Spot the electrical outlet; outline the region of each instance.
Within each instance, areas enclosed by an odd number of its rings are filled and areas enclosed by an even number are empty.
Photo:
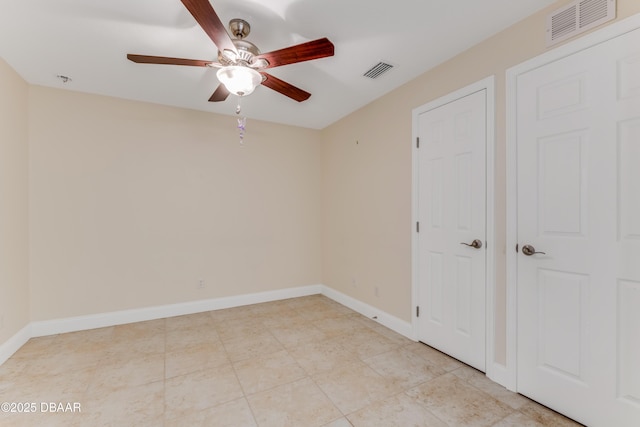
[[[374,293],[376,297],[379,297],[379,288],[380,287],[376,286],[374,288]]]
[[[352,276],[351,279],[351,284],[352,288],[357,288],[357,282],[356,278]]]
[[[4,315],[0,315],[0,329],[1,331],[4,327]]]
[[[197,285],[199,289],[201,289],[205,288],[205,281],[202,279],[201,278],[198,282],[198,285]]]

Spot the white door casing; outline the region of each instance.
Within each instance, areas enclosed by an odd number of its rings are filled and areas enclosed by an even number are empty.
[[[511,152],[509,177],[516,183],[508,191],[509,219],[508,242],[515,246],[508,259],[508,279],[514,280],[516,287],[509,288],[508,319],[518,326],[508,337],[511,368],[515,367],[515,390],[590,426],[640,426],[640,226],[640,46],[640,30],[605,34],[606,38],[559,56],[538,60],[509,72],[512,114],[509,119]],[[527,244],[546,254],[525,255],[522,249]]]
[[[414,148],[414,216],[420,227],[419,232],[414,228],[414,300],[420,308],[420,315],[413,313],[417,338],[483,371],[487,370],[487,341],[493,349],[493,335],[485,329],[489,315],[486,310],[493,310],[493,304],[487,307],[487,295],[493,296],[493,248],[487,249],[487,240],[493,240],[493,192],[487,198],[487,182],[493,180],[493,78],[491,77],[414,110],[414,140],[419,141]],[[477,239],[483,246],[476,248],[461,244],[470,244]]]

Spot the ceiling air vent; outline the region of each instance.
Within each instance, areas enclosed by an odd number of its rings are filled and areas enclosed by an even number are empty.
[[[569,4],[553,12],[547,16],[546,23],[546,34],[547,46],[551,46],[615,18],[616,14],[616,0],[575,0]]]
[[[363,74],[363,76],[373,79],[375,79],[379,77],[383,74],[390,70],[393,66],[393,65],[383,61],[381,61],[375,65]]]

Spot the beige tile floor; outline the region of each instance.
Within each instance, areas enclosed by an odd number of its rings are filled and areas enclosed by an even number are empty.
[[[390,426],[576,426],[573,422],[490,381],[481,373],[423,344],[413,342],[323,296],[311,296],[249,306],[32,339],[0,367],[0,402],[36,403],[36,413],[0,413],[0,426],[151,426],[155,427],[194,426],[300,426],[305,427]],[[81,412],[42,412],[42,402],[79,404]]]

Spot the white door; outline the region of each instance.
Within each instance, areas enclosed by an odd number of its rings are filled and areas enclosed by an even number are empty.
[[[418,237],[418,298],[420,311],[418,319],[418,339],[480,370],[485,371],[485,290],[486,234],[486,90],[483,89],[418,115],[419,154],[418,209],[419,232]]]
[[[517,259],[517,391],[590,426],[640,426],[640,29],[519,75],[517,82],[517,211],[519,252]]]

